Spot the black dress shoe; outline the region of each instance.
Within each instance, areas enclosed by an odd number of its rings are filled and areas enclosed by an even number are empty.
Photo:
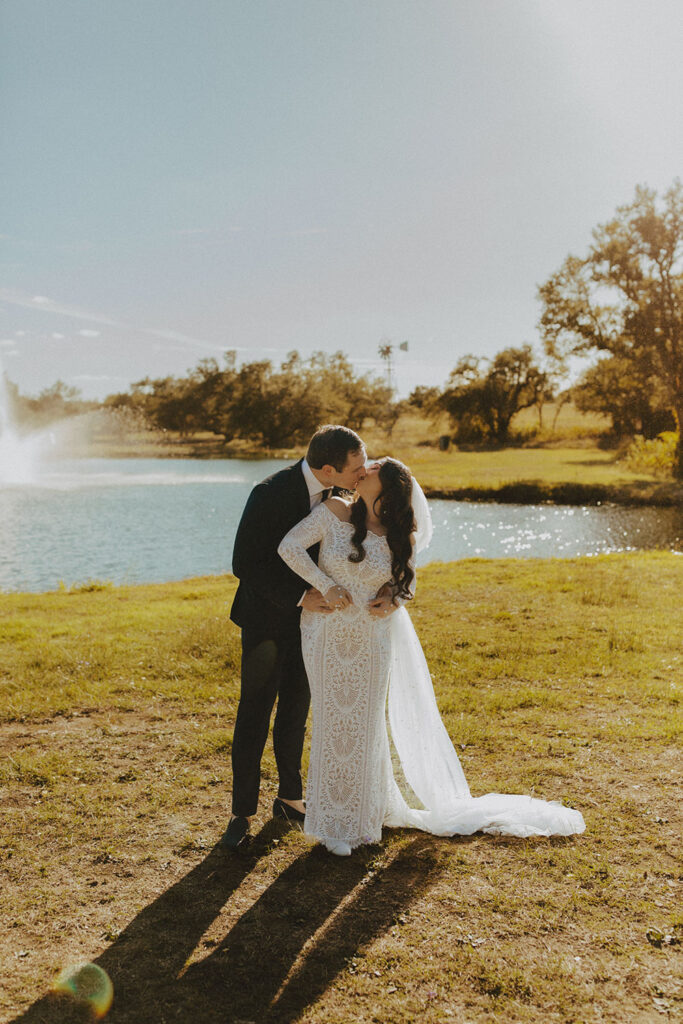
[[[250,838],[250,824],[248,818],[239,816],[234,816],[230,822],[227,829],[219,841],[218,846],[223,849],[236,850],[241,846],[246,845]]]
[[[274,799],[273,808],[273,818],[281,818],[292,822],[303,823],[305,819],[305,813],[300,811],[288,804],[278,797]]]

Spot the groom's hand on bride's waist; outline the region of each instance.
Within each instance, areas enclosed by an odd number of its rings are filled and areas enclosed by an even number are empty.
[[[352,596],[348,590],[340,585],[335,585],[328,590],[325,594],[325,599],[329,607],[333,610],[343,610],[351,604],[353,604]]]
[[[330,614],[333,610],[328,603],[323,595],[315,587],[307,590],[301,601],[300,606],[307,611],[325,614]]]

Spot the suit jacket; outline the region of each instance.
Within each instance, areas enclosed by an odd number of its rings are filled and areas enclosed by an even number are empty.
[[[291,570],[277,554],[278,545],[288,531],[310,513],[310,497],[300,462],[277,472],[254,487],[245,506],[236,535],[233,554],[233,573],[240,581],[229,616],[238,626],[261,629],[266,636],[299,629],[300,610],[298,603],[309,584]],[[319,545],[309,548],[309,554],[317,561]]]

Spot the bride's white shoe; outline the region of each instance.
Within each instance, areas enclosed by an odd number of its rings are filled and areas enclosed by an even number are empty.
[[[352,851],[350,845],[343,841],[339,840],[328,840],[324,843],[329,852],[338,856],[349,856]]]

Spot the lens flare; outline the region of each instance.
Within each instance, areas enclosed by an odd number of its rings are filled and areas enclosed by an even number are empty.
[[[56,993],[66,994],[78,1002],[89,1006],[96,1017],[101,1018],[105,1016],[111,1006],[113,998],[113,985],[107,973],[94,963],[86,963],[68,967],[61,971],[54,984],[53,989]]]

